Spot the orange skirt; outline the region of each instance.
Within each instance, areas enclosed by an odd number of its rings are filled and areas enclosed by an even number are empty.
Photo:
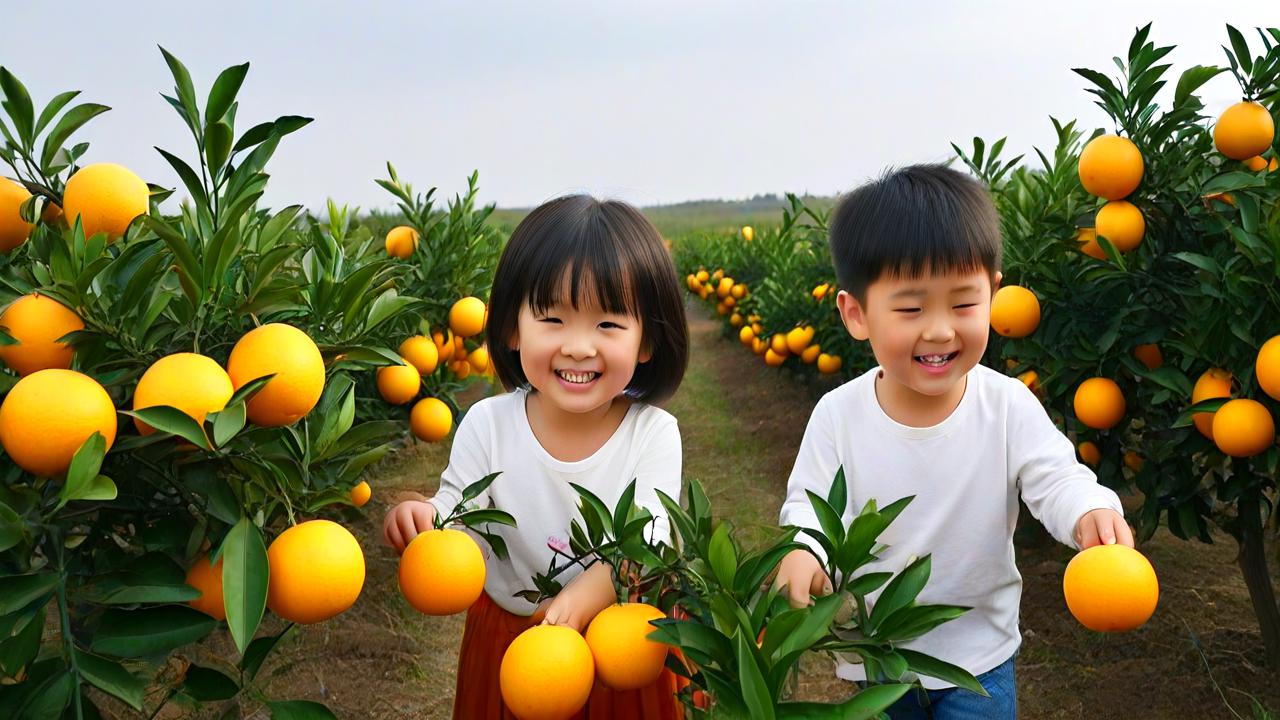
[[[495,603],[483,592],[476,603],[468,610],[459,658],[453,717],[457,720],[517,720],[503,702],[500,691],[499,668],[506,649],[519,634],[534,624],[529,617],[512,614]],[[629,691],[614,691],[595,683],[586,706],[571,720],[680,720],[683,716],[683,708],[675,696],[678,677],[668,669],[664,669],[657,682],[646,688]]]

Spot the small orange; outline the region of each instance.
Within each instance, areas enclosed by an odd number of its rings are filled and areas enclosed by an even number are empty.
[[[729,313],[729,309],[722,300],[716,304],[716,308],[717,314],[723,316]]]
[[[1160,348],[1157,344],[1140,344],[1135,347],[1132,355],[1151,371],[1159,369],[1163,364],[1164,360]]]
[[[1103,260],[1107,259],[1105,253],[1097,241],[1097,233],[1095,228],[1091,227],[1082,227],[1077,229],[1075,237],[1077,242],[1080,246],[1080,250],[1085,254],[1096,259]]]
[[[722,277],[719,281],[716,291],[717,296],[722,299],[730,296],[734,283],[734,279],[727,277]]]
[[[736,283],[731,290],[731,296],[737,300],[744,299],[747,293],[747,286],[742,283]]]
[[[462,338],[468,338],[480,334],[484,329],[484,324],[487,311],[483,301],[473,296],[469,296],[461,299],[454,303],[449,313],[449,326],[455,336]]]
[[[718,269],[711,275],[710,279],[712,283],[718,284],[724,276],[724,269]]]
[[[132,408],[136,410],[158,406],[170,406],[179,409],[202,425],[208,413],[223,410],[234,392],[232,381],[225,371],[211,358],[193,353],[176,353],[161,358],[151,365],[140,378],[134,392]],[[135,417],[134,422],[140,433],[145,436],[153,434],[155,429]]]
[[[1137,453],[1133,451],[1126,451],[1123,457],[1123,461],[1126,467],[1136,473],[1141,471],[1146,461]]]
[[[1090,141],[1081,152],[1078,165],[1078,173],[1085,190],[1091,194],[1110,200],[1120,200],[1132,193],[1139,185],[1143,176],[1143,158],[1136,145],[1130,139],[1111,135],[1101,135]]]
[[[402,364],[379,367],[376,372],[376,383],[379,393],[384,400],[393,405],[402,405],[409,402],[415,398],[421,388],[422,379],[419,370],[402,358]]]
[[[705,269],[699,270],[696,274],[696,278],[698,282],[703,284],[707,283],[710,278],[709,273]]]
[[[8,253],[26,241],[34,226],[22,219],[20,210],[23,203],[31,197],[31,193],[22,185],[6,178],[0,178],[0,253]]]
[[[790,353],[797,355],[802,354],[812,341],[815,334],[814,327],[806,325],[794,328],[787,333],[785,337],[786,346]]]
[[[739,332],[739,340],[744,345],[750,346],[755,338],[755,334],[753,330],[750,326],[743,326]]]
[[[432,335],[432,341],[437,347],[437,353],[438,363],[446,363],[451,360],[455,347],[455,339],[451,330],[446,330],[442,331],[435,331]]]
[[[731,314],[729,322],[731,326],[737,328],[742,327],[744,323],[744,318],[739,312],[735,312]]]
[[[769,343],[767,340],[758,337],[752,340],[752,350],[755,354],[763,356],[766,352],[770,350]]]
[[[1267,169],[1268,165],[1268,160],[1260,156],[1254,156],[1243,161],[1246,166],[1249,170],[1257,172]]]
[[[465,353],[458,353],[462,359],[453,361],[449,364],[449,368],[458,380],[464,380],[470,376],[472,372],[472,367],[466,358]]]
[[[840,371],[842,363],[840,356],[821,353],[817,360],[817,366],[820,373],[825,374],[834,374]]]
[[[449,406],[437,398],[425,398],[418,401],[411,410],[410,419],[411,430],[416,437],[427,442],[434,442],[444,439],[452,429],[453,417]]]
[[[185,583],[200,591],[201,595],[195,599],[188,601],[189,606],[221,621],[226,619],[223,591],[223,558],[219,558],[216,564],[210,565],[208,554],[201,554],[186,572]]]
[[[771,367],[779,367],[785,363],[788,356],[776,353],[772,348],[767,348],[764,354],[764,360],[766,364]]]
[[[78,315],[56,300],[36,292],[16,299],[0,315],[0,324],[19,344],[0,346],[0,358],[8,367],[24,377],[40,370],[70,368],[74,354],[74,347],[58,340],[67,334],[84,328],[84,323]]]
[[[472,351],[468,357],[468,361],[475,373],[482,374],[488,370],[490,365],[490,359],[487,347],[482,346]]]
[[[1210,368],[1199,377],[1193,389],[1191,400],[1193,405],[1205,400],[1231,397],[1233,377],[1228,371],[1218,368]],[[1196,427],[1206,438],[1213,440],[1213,419],[1215,412],[1200,412],[1193,414],[1193,420]]]
[[[1271,447],[1275,439],[1275,424],[1271,414],[1263,404],[1251,399],[1238,398],[1226,402],[1213,416],[1213,440],[1221,452],[1234,457],[1251,457],[1261,453]]]
[[[486,576],[484,556],[476,542],[465,532],[453,529],[432,529],[419,534],[408,544],[400,560],[398,576],[400,589],[409,604],[424,614],[442,616],[466,611],[478,599],[484,588]]]
[[[371,499],[372,493],[371,487],[367,481],[362,481],[351,489],[350,494],[351,503],[356,507],[363,507]]]
[[[742,236],[746,242],[751,242],[754,237],[754,229],[750,226],[743,226],[741,230]]]
[[[1149,561],[1135,549],[1119,544],[1095,546],[1078,553],[1067,566],[1063,581],[1064,596],[1070,612],[1084,626],[1097,632],[1120,632],[1134,629],[1144,624],[1152,615],[1158,602],[1159,592],[1157,577]]]
[[[1255,374],[1260,388],[1273,399],[1280,400],[1280,334],[1266,341],[1259,351],[1255,365]]]
[[[770,340],[770,348],[777,354],[785,356],[789,354],[790,352],[788,347],[786,335],[779,333],[775,333]]]
[[[349,609],[359,597],[365,578],[365,560],[359,543],[347,529],[332,521],[320,519],[303,522],[285,530],[268,547],[269,574],[267,606],[277,615],[294,623],[311,624],[327,620]]]
[[[1117,425],[1125,414],[1126,405],[1124,396],[1118,385],[1113,380],[1102,377],[1092,377],[1081,383],[1074,396],[1074,408],[1077,419],[1083,424],[1094,429],[1105,430]]]
[[[1095,232],[1110,241],[1121,254],[1134,250],[1141,242],[1145,232],[1145,221],[1140,208],[1126,201],[1119,200],[1109,202],[1097,211],[1095,218]]]
[[[820,301],[824,299],[831,290],[831,286],[825,282],[817,286],[812,290],[811,294],[814,299]]]
[[[109,242],[120,238],[135,218],[148,212],[150,191],[145,181],[123,166],[111,163],[96,163],[79,168],[66,182],[63,197],[63,207],[68,224],[73,227],[78,217],[81,222],[86,240],[98,233],[106,233]]]
[[[821,353],[821,349],[820,345],[815,343],[804,349],[800,356],[803,363],[806,364],[815,364]]]
[[[424,376],[433,373],[439,365],[440,359],[440,349],[431,339],[421,335],[415,335],[404,340],[398,348],[398,353]]]
[[[1023,382],[1025,386],[1035,394],[1039,394],[1042,389],[1037,372],[1033,370],[1028,370],[1018,375],[1017,379]]]
[[[385,249],[388,254],[399,259],[406,259],[410,257],[418,245],[420,236],[416,229],[409,226],[398,226],[389,231],[385,239]]]
[[[1101,459],[1101,452],[1097,445],[1091,441],[1086,441],[1079,444],[1078,449],[1079,455],[1083,463],[1092,467],[1097,468]]]
[[[236,390],[261,376],[274,375],[247,403],[247,414],[250,421],[263,427],[277,427],[290,425],[308,414],[320,399],[325,383],[325,365],[318,348],[308,335],[298,328],[282,323],[270,323],[256,328],[242,336],[233,348],[227,363],[227,372]]]
[[[1012,338],[1022,338],[1032,333],[1039,324],[1041,317],[1041,309],[1038,299],[1034,293],[1026,288],[1014,285],[1000,287],[991,301],[991,326],[1000,335]]]
[[[1274,121],[1269,111],[1258,102],[1239,102],[1227,108],[1218,119],[1213,131],[1214,143],[1219,152],[1232,159],[1242,161],[1265,152],[1273,143],[1275,132]]]
[[[722,302],[727,308],[733,309],[736,305],[738,301],[731,295],[724,298]]]
[[[585,639],[592,653],[597,677],[602,684],[613,690],[635,690],[649,686],[656,682],[664,667],[669,646],[646,637],[656,629],[649,622],[665,618],[664,613],[655,606],[643,603],[627,603],[608,607],[598,613],[587,628]]]
[[[499,670],[500,690],[504,704],[520,720],[564,720],[576,714],[586,703],[594,683],[595,669],[591,650],[584,637],[571,628],[554,625],[536,625],[519,634],[506,649]]]

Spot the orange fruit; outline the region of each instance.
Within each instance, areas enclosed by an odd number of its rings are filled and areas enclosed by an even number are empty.
[[[398,353],[411,365],[416,368],[421,375],[429,375],[435,371],[440,361],[440,353],[439,348],[431,339],[421,335],[416,335],[408,338],[402,342],[398,349]]]
[[[1133,251],[1141,242],[1145,232],[1145,221],[1141,211],[1133,204],[1122,200],[1109,202],[1097,211],[1095,218],[1095,232],[1107,239],[1122,253]]]
[[[418,401],[411,410],[410,421],[411,430],[416,437],[427,442],[436,442],[447,437],[452,428],[453,419],[452,412],[446,403],[436,398],[425,398]]]
[[[22,185],[6,178],[0,178],[0,253],[8,253],[26,241],[34,225],[23,220],[20,213],[21,206],[32,194]]]
[[[636,690],[655,683],[664,668],[669,646],[646,637],[655,630],[650,621],[665,618],[664,612],[653,606],[643,603],[627,603],[608,607],[598,613],[587,628],[585,639],[593,657],[597,679],[605,686],[614,690]]]
[[[1134,629],[1144,624],[1154,612],[1158,601],[1159,591],[1156,575],[1150,563],[1140,552],[1123,545],[1096,545],[1079,553],[1068,563],[1063,580],[1064,595],[1069,611],[1085,627],[1098,632],[1120,632]]]
[[[775,333],[770,340],[770,348],[777,354],[785,356],[790,352],[788,347],[786,335],[779,333]]]
[[[477,543],[465,532],[453,529],[433,529],[420,533],[409,543],[400,559],[399,570],[399,586],[408,603],[425,615],[449,615],[465,611],[478,599],[483,591],[486,577],[485,560]]]
[[[1097,233],[1094,227],[1083,227],[1077,229],[1075,237],[1077,242],[1080,246],[1080,250],[1085,254],[1096,259],[1103,260],[1107,259],[1105,253],[1097,241]]]
[[[469,377],[472,371],[472,367],[466,358],[465,353],[458,353],[463,359],[452,361],[449,365],[450,371],[455,375],[458,380],[464,380]]]
[[[332,618],[350,608],[359,596],[365,580],[365,561],[359,542],[347,529],[332,521],[320,519],[304,522],[289,528],[280,534],[268,547],[269,575],[267,606],[277,615],[289,621],[301,624],[312,624]]]
[[[1143,174],[1143,158],[1136,145],[1130,139],[1111,135],[1101,135],[1090,141],[1081,152],[1078,167],[1078,173],[1085,190],[1091,194],[1110,200],[1120,200],[1132,193],[1140,184]]]
[[[821,353],[821,346],[815,343],[804,349],[800,356],[803,363],[806,364],[815,364]]]
[[[812,326],[802,326],[791,329],[786,335],[785,338],[787,349],[793,354],[800,355],[809,345],[812,342],[815,332]]]
[[[226,619],[223,592],[223,558],[219,558],[216,564],[210,565],[208,554],[202,554],[186,572],[185,583],[200,591],[202,596],[187,602],[189,606],[221,621]]]
[[[1273,399],[1280,400],[1280,334],[1266,341],[1259,351],[1255,366],[1255,373],[1260,388]]]
[[[134,173],[121,165],[110,163],[98,163],[83,167],[68,179],[64,190],[63,207],[68,224],[73,226],[78,216],[82,224],[85,237],[90,238],[99,232],[106,233],[109,242],[120,238],[135,218],[148,212],[150,191],[146,183]]]
[[[737,305],[737,300],[731,295],[724,298],[722,302],[727,308],[732,309]]]
[[[1243,161],[1246,166],[1249,170],[1258,172],[1268,168],[1268,160],[1260,156],[1254,156]]]
[[[0,403],[0,442],[12,462],[38,477],[54,477],[66,472],[75,453],[95,431],[103,435],[108,451],[115,440],[117,429],[116,410],[106,390],[93,378],[74,371],[62,369],[48,369],[35,372],[18,381]]]
[[[1134,357],[1139,360],[1142,364],[1152,371],[1159,369],[1163,364],[1163,358],[1161,350],[1157,344],[1140,344],[1134,348],[1133,353]]]
[[[410,364],[402,358],[402,364],[379,367],[376,373],[376,382],[379,393],[386,402],[395,405],[402,405],[412,400],[417,396],[421,386],[421,376],[417,368]]]
[[[771,348],[767,348],[764,354],[764,360],[766,364],[771,367],[779,367],[784,364],[787,357],[786,355],[777,353]]]
[[[1077,419],[1083,424],[1094,429],[1105,430],[1115,426],[1124,416],[1126,407],[1125,398],[1118,385],[1111,379],[1100,377],[1092,377],[1081,383],[1074,396],[1074,408]]]
[[[724,276],[724,269],[718,269],[711,275],[710,280],[717,285]]]
[[[483,301],[473,296],[469,296],[461,299],[454,303],[449,313],[449,326],[455,337],[462,338],[472,337],[483,332],[486,313],[486,307]]]
[[[755,338],[755,334],[753,330],[750,326],[743,326],[739,332],[739,339],[742,344],[750,346]]]
[[[454,352],[455,346],[453,334],[449,329],[444,331],[437,331],[432,334],[432,341],[437,347],[437,355],[439,363],[446,363],[451,359]]]
[[[755,336],[759,337],[763,337],[765,333],[763,327],[758,318],[753,321],[749,320],[751,323],[751,327]]]
[[[750,226],[743,226],[741,230],[741,234],[746,242],[751,242],[754,237],[754,229]]]
[[[706,283],[710,278],[709,273],[704,269],[697,272],[695,276],[699,283]]]
[[[825,298],[831,289],[830,285],[826,283],[822,283],[814,288],[811,293],[813,298],[820,301]]]
[[[1193,405],[1208,399],[1231,397],[1233,377],[1228,371],[1218,368],[1211,368],[1203,373],[1198,379],[1193,389],[1191,400]],[[1201,412],[1193,414],[1193,420],[1196,427],[1206,438],[1213,440],[1213,412]]]
[[[486,347],[482,346],[472,351],[468,357],[468,361],[476,374],[483,374],[488,370],[490,362],[488,352]]]
[[[1275,134],[1274,121],[1268,110],[1257,102],[1239,102],[1227,108],[1218,119],[1213,131],[1214,146],[1224,155],[1235,160],[1244,160],[1261,154],[1271,147]]]
[[[591,650],[583,636],[571,628],[553,625],[536,625],[518,635],[505,652],[499,670],[500,689],[504,704],[520,720],[565,720],[579,711],[586,703],[594,683],[595,669]]]
[[[695,290],[698,284],[697,279],[695,275],[691,273],[686,276],[686,284],[687,288],[691,291]]]
[[[737,328],[743,326],[744,322],[744,318],[740,313],[734,312],[730,317],[729,321],[731,326]]]
[[[722,301],[717,303],[716,308],[717,314],[723,316],[729,313],[729,309]]]
[[[385,239],[385,249],[389,255],[402,259],[408,259],[417,247],[420,236],[417,230],[409,226],[398,226],[389,231]]]
[[[710,298],[713,294],[712,289],[709,285],[704,285],[699,288],[698,294],[701,299],[706,300]]]
[[[1123,461],[1126,467],[1127,467],[1135,473],[1140,472],[1145,463],[1144,459],[1134,451],[1126,451],[1123,457]]]
[[[733,279],[728,277],[722,277],[719,281],[716,291],[717,296],[722,299],[730,296],[734,283]]]
[[[730,294],[734,299],[739,300],[743,299],[747,293],[747,286],[742,283],[736,283],[732,288]]]
[[[316,345],[306,333],[290,325],[278,322],[259,326],[242,336],[232,350],[227,363],[227,372],[236,390],[261,376],[274,375],[247,403],[247,417],[258,426],[275,427],[290,425],[309,413],[321,397],[325,382],[325,368],[323,359]]]
[[[1213,440],[1221,452],[1234,457],[1251,457],[1265,451],[1275,442],[1275,425],[1271,414],[1263,404],[1252,399],[1238,398],[1226,402],[1213,416]]]
[[[202,425],[208,413],[223,410],[234,392],[231,379],[218,363],[209,357],[193,353],[176,353],[161,358],[151,365],[140,378],[134,391],[132,409],[136,410],[158,406],[170,406],[179,409]],[[155,429],[135,417],[134,424],[143,436],[154,434]]]
[[[752,340],[752,350],[755,354],[763,356],[766,352],[770,350],[769,343],[767,340],[758,337]]]
[[[84,328],[83,322],[78,315],[56,300],[36,293],[17,298],[0,315],[0,326],[19,343],[14,345],[0,345],[0,358],[8,367],[23,377],[46,368],[66,369],[70,367],[74,352],[72,346],[58,341],[64,335]]]
[[[817,366],[820,373],[825,374],[835,374],[840,370],[842,363],[841,358],[837,355],[830,355],[823,353],[817,358]]]
[[[362,481],[351,489],[350,494],[351,503],[356,507],[363,507],[371,499],[372,493],[371,487],[367,481]]]
[[[1041,311],[1038,299],[1034,293],[1026,288],[1014,285],[1008,285],[1000,288],[995,294],[991,303],[991,326],[999,334],[1006,337],[1017,338],[1025,337],[1035,330],[1041,320]]]
[[[1017,379],[1023,382],[1025,386],[1035,394],[1039,394],[1041,387],[1037,372],[1033,370],[1028,370],[1018,375]]]
[[[1101,452],[1097,445],[1091,441],[1086,441],[1079,444],[1078,449],[1079,455],[1083,463],[1095,468],[1099,465],[1101,458]]]

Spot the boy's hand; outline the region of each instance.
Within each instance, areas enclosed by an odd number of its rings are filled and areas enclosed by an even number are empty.
[[[568,626],[581,633],[598,613],[618,601],[612,578],[612,568],[604,562],[597,562],[569,582],[560,593],[539,607],[539,612],[546,608],[541,624]]]
[[[384,521],[383,538],[385,543],[395,549],[398,554],[402,554],[406,546],[420,533],[434,528],[436,513],[435,506],[424,500],[408,500],[399,503],[388,512]]]
[[[1132,531],[1122,515],[1110,509],[1096,509],[1086,513],[1078,520],[1075,530],[1075,539],[1080,549],[1084,550],[1096,545],[1122,544],[1133,549],[1134,543]]]
[[[817,558],[809,550],[797,549],[787,554],[780,563],[774,586],[778,588],[786,587],[790,605],[794,608],[804,607],[811,604],[810,595],[818,596],[829,595],[832,591],[832,584]]]

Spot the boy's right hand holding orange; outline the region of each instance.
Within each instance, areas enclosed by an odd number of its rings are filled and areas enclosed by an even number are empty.
[[[394,548],[398,554],[402,554],[407,546],[418,534],[434,528],[436,513],[435,507],[424,496],[413,493],[416,498],[400,502],[387,513],[384,523],[384,542]]]
[[[790,605],[794,608],[804,607],[811,604],[810,596],[821,596],[830,594],[833,590],[831,581],[816,556],[807,549],[796,549],[787,554],[780,563],[774,586],[778,588],[786,587]]]

